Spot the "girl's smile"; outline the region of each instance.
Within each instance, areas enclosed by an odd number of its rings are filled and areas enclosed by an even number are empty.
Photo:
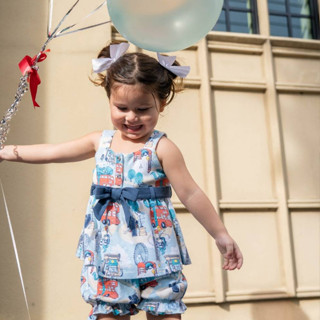
[[[115,84],[111,92],[110,101],[111,119],[115,128],[119,130],[123,139],[132,141],[136,143],[145,142],[149,137],[153,131],[158,121],[159,115],[163,109],[165,102],[161,103],[159,99],[148,91],[144,90],[141,85],[137,85]]]

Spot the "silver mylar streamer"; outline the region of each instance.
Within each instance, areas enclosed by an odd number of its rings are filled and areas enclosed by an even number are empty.
[[[28,81],[29,73],[27,73],[21,77],[18,86],[15,96],[15,100],[7,111],[4,115],[0,123],[0,149],[2,149],[7,139],[7,137],[10,127],[10,122],[12,118],[18,110],[18,106],[23,96],[28,90]],[[50,33],[53,5],[53,0],[50,0],[49,10],[48,37],[40,52],[38,54],[31,68],[38,69],[37,63],[40,57],[41,53],[45,51],[47,44],[54,38],[73,33],[96,27],[111,22],[107,21],[71,31],[67,31],[79,23],[73,24],[59,31],[58,30],[61,25],[66,18],[71,12],[80,0],[76,0],[76,1],[60,21],[52,33]],[[97,11],[106,4],[106,0],[81,20],[82,21],[90,16]]]
[[[7,137],[10,127],[10,122],[12,118],[18,110],[18,106],[23,96],[28,90],[28,82],[29,74],[28,72],[21,77],[19,82],[14,101],[3,117],[0,123],[0,150],[2,149]],[[41,50],[36,57],[31,67],[33,69],[38,69],[37,63],[40,59],[41,53],[45,51],[47,45],[53,38],[67,34],[80,31],[99,26],[106,23],[108,23],[111,21],[108,21],[101,23],[82,28],[72,31],[68,31],[77,24],[74,24],[70,26],[59,31],[58,30],[60,26],[65,19],[70,13],[77,4],[78,4],[79,0],[77,0],[65,15],[59,23],[52,33],[50,33],[52,17],[53,5],[53,0],[49,0],[49,17],[47,35],[47,39]],[[31,316],[24,283],[22,273],[21,267],[14,235],[8,208],[6,202],[5,196],[2,184],[0,179],[0,184],[1,188],[8,220],[10,232],[14,249],[18,269],[26,306],[27,309],[28,319],[31,320]],[[98,10],[104,5],[106,4],[106,0],[83,19],[84,20]]]
[[[0,122],[0,150],[2,149],[7,137],[10,127],[10,122],[12,118],[18,110],[18,106],[23,96],[28,90],[28,81],[29,73],[27,73],[21,77],[18,86],[15,96],[15,100],[5,114]],[[72,28],[77,24],[74,24],[70,26],[59,31],[58,30],[60,26],[65,19],[70,13],[77,4],[78,4],[79,0],[77,0],[69,10],[58,24],[52,33],[50,33],[52,17],[53,5],[53,0],[49,0],[49,19],[48,24],[47,39],[41,50],[36,57],[31,67],[33,69],[38,69],[37,63],[39,60],[42,52],[44,52],[48,43],[54,38],[60,36],[84,30],[102,25],[111,22],[108,21],[101,23],[82,28],[72,31],[67,31]],[[7,206],[3,188],[2,184],[0,179],[0,184],[4,201],[11,235],[19,273],[22,287],[23,291],[28,315],[28,319],[31,320],[31,316],[24,283],[16,244],[8,208]],[[106,0],[83,19],[84,20],[98,10],[104,5],[106,4]]]
[[[10,127],[10,122],[12,118],[16,113],[18,110],[18,105],[21,100],[23,96],[28,90],[28,84],[27,80],[28,78],[28,74],[27,74],[20,78],[20,80],[17,91],[15,95],[15,99],[14,101],[3,117],[0,123],[0,149],[2,149],[4,144],[7,139],[7,135],[9,131]]]

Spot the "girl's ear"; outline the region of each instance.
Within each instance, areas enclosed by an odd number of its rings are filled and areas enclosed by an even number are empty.
[[[158,111],[163,112],[166,105],[167,105],[166,100],[161,100],[160,103],[160,110]]]

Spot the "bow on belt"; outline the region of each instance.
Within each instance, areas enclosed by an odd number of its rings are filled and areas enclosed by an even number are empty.
[[[94,213],[96,218],[100,221],[102,216],[110,202],[120,202],[123,208],[125,215],[126,222],[130,230],[133,231],[136,227],[135,220],[131,214],[130,207],[127,201],[133,201],[147,199],[161,199],[171,197],[172,194],[171,187],[143,187],[135,188],[131,187],[119,188],[108,187],[94,184],[91,186],[91,190],[90,194],[95,196],[95,199],[99,201],[96,204],[93,208]]]

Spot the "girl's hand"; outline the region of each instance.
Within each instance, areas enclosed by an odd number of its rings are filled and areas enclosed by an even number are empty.
[[[229,270],[240,269],[243,263],[243,257],[241,252],[238,246],[234,240],[226,233],[225,234],[219,235],[216,238],[216,244],[224,259],[224,263],[222,268],[225,270]]]

